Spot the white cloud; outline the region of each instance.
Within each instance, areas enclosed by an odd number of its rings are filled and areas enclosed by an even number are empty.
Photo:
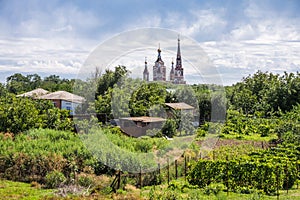
[[[30,72],[69,73],[75,74],[85,60],[92,49],[105,38],[111,38],[118,31],[130,30],[142,27],[160,27],[173,29],[185,36],[189,36],[197,40],[214,65],[223,75],[223,79],[226,84],[238,81],[243,77],[258,70],[279,72],[286,71],[300,71],[300,19],[283,13],[279,15],[276,10],[259,5],[258,2],[249,1],[241,16],[236,16],[234,20],[230,19],[227,8],[210,8],[206,9],[197,7],[186,6],[187,10],[165,9],[164,13],[151,9],[147,9],[138,16],[133,13],[129,13],[125,16],[118,16],[118,12],[110,13],[119,17],[114,18],[97,13],[92,9],[83,9],[79,6],[68,3],[57,6],[49,6],[48,13],[39,7],[26,12],[25,18],[21,17],[25,13],[18,13],[22,7],[15,4],[14,13],[19,20],[12,24],[4,15],[0,16],[0,63],[0,73]],[[146,43],[147,47],[155,48],[160,41],[162,47],[169,51],[175,51],[176,39],[170,43],[174,46],[164,44],[158,36],[153,43]],[[122,64],[132,66],[143,66],[144,54],[137,58],[132,56],[133,61],[122,61]],[[187,60],[197,60],[197,54],[193,58],[186,54],[191,52],[182,40],[182,56],[188,58]],[[165,64],[169,66],[172,55],[163,53]],[[187,66],[186,71],[187,77],[193,78],[193,70]],[[142,38],[130,38],[131,42]],[[149,58],[149,63],[153,64],[153,60]],[[152,51],[154,58],[157,52]],[[128,41],[122,42],[125,46]],[[231,17],[236,13],[230,13]],[[138,37],[146,37],[142,35]]]
[[[56,39],[28,38],[19,38],[17,39],[11,38],[4,40],[0,40],[0,55],[3,55],[0,58],[0,69],[1,73],[40,73],[72,75],[75,77],[83,63],[89,53],[89,46],[75,46],[73,40],[65,40],[61,41]]]
[[[171,11],[167,13],[167,16],[164,22],[171,28],[174,29],[187,36],[194,37],[202,37],[206,38],[217,37],[222,32],[228,22],[221,17],[224,11],[220,9],[216,10],[191,9],[185,14],[177,12],[173,12]]]

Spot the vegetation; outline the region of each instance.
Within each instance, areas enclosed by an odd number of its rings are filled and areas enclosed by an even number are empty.
[[[15,94],[19,94],[30,91],[37,88],[42,88],[49,91],[65,90],[66,91],[71,92],[73,88],[73,85],[75,81],[74,79],[70,80],[66,79],[61,79],[59,76],[55,75],[51,75],[42,79],[38,74],[30,74],[25,76],[19,73],[17,73],[8,77],[7,80],[6,89],[7,87],[8,92]]]
[[[61,79],[55,75],[43,78],[36,74],[28,75],[15,74],[7,78],[6,84],[0,84],[0,177],[9,180],[26,182],[43,189],[34,189],[20,183],[24,191],[28,191],[28,196],[38,199],[43,197],[56,198],[44,188],[61,188],[74,187],[83,192],[73,198],[134,199],[218,199],[222,198],[235,199],[245,198],[252,199],[273,199],[279,194],[286,199],[299,197],[299,190],[295,189],[299,182],[300,138],[300,74],[286,73],[282,75],[259,71],[245,78],[240,82],[225,88],[226,96],[221,86],[213,85],[173,86],[166,83],[148,83],[128,78],[130,72],[123,66],[118,66],[113,70],[107,70],[100,76],[96,75],[91,80],[81,81],[77,86],[74,80]],[[74,86],[79,93],[92,90],[96,83],[96,93],[87,97],[88,103],[81,108],[82,113],[93,113],[102,114],[107,117],[101,122],[83,121],[78,133],[74,133],[74,124],[69,116],[68,111],[55,108],[51,102],[16,97],[15,95],[40,87],[51,91],[62,90],[71,91]],[[185,102],[195,107],[195,114],[173,111],[172,118],[167,120],[161,130],[142,138],[132,138],[124,135],[118,127],[107,126],[109,119],[132,116],[152,116],[167,117],[165,103]],[[161,169],[160,176],[154,173],[143,174],[142,189],[135,188],[139,185],[139,175],[141,168],[157,169],[158,158],[166,156],[169,151],[173,153],[186,148],[185,158],[179,158],[178,179],[168,182],[167,176],[175,179],[175,166]],[[229,143],[234,139],[241,141],[242,145],[232,146],[218,146],[206,155],[201,157],[201,144],[209,137],[218,137]],[[0,180],[0,196],[7,196],[13,198],[26,198],[26,194],[2,189],[18,183]],[[128,176],[127,183],[114,192],[114,187],[110,186],[118,169]],[[189,146],[182,141],[190,139],[195,131],[197,139]],[[256,141],[263,141],[264,148],[254,145]],[[281,190],[287,190],[296,196],[290,197]],[[194,128],[193,121],[199,121],[200,127]],[[100,129],[94,129],[93,124],[100,125]],[[173,137],[171,141],[162,136]],[[128,174],[129,169],[137,174]],[[91,130],[88,135],[84,128]],[[252,141],[246,143],[244,139]]]
[[[74,126],[69,116],[69,111],[65,110],[61,110],[55,107],[50,101],[38,100],[34,100],[27,98],[18,98],[12,94],[8,94],[0,97],[0,132],[10,132],[16,134],[23,132],[30,129],[37,128],[49,128],[59,130],[72,130]]]
[[[25,183],[9,181],[5,180],[0,180],[0,199],[16,199],[33,200],[37,200],[49,198],[54,196],[53,191],[54,190],[46,189],[42,189],[41,190],[40,185],[36,184]]]
[[[286,73],[282,75],[258,71],[254,75],[250,75],[242,80],[242,81],[232,86],[227,88],[228,93],[227,95],[233,108],[237,110],[241,109],[245,114],[254,114],[260,116],[269,117],[279,111],[285,112],[290,110],[299,102],[300,96],[300,73],[295,74],[293,73]]]

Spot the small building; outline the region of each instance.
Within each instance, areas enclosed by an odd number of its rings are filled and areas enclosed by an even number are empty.
[[[168,116],[169,117],[173,117],[172,114],[173,113],[169,111],[173,110],[177,111],[180,110],[182,112],[191,112],[193,115],[194,113],[195,108],[192,106],[183,102],[178,102],[180,103],[165,103],[165,104],[169,109],[167,110]]]
[[[31,91],[21,94],[17,95],[17,97],[24,97],[37,98],[46,94],[50,92],[41,88],[36,88],[38,89],[35,89]]]
[[[74,115],[75,113],[75,109],[85,101],[86,100],[82,97],[65,91],[57,91],[52,93],[51,93],[40,96],[38,99],[45,99],[50,100],[53,102],[54,106],[60,109],[64,109],[69,110],[71,115]]]
[[[119,125],[122,131],[128,135],[133,137],[137,137],[144,136],[147,134],[147,130],[156,129],[161,129],[166,119],[158,117],[154,117],[142,116],[140,117],[136,117],[120,118],[119,121]]]
[[[196,113],[196,109],[192,106],[183,102],[178,102],[180,103],[165,103],[168,109],[167,110],[167,114],[168,118],[176,118],[175,113],[176,111],[180,111],[180,114],[184,113],[189,114],[193,117],[192,122],[195,127],[199,126],[198,118]],[[174,110],[175,112],[173,112]]]

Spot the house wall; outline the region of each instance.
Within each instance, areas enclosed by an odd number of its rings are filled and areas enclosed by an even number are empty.
[[[64,109],[69,110],[71,115],[75,114],[75,112],[76,108],[81,104],[77,103],[76,103],[68,101],[62,100],[61,103],[61,109]]]
[[[57,99],[53,100],[50,100],[53,102],[54,106],[60,109],[61,109],[61,100]]]
[[[147,130],[157,128],[157,129],[161,129],[164,122],[157,122],[147,123],[147,124],[143,122],[135,122],[130,120],[120,119],[120,127],[126,134],[130,136],[135,137],[145,136],[147,132]]]

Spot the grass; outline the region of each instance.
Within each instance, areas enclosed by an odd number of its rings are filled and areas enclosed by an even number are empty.
[[[229,192],[227,195],[227,192],[221,191],[216,194],[204,194],[205,189],[191,188],[186,188],[182,189],[182,187],[186,182],[182,178],[176,181],[175,180],[175,185],[179,185],[179,188],[168,188],[167,183],[155,186],[148,186],[141,189],[136,188],[133,186],[125,186],[125,190],[119,190],[114,194],[102,194],[102,192],[95,194],[87,196],[78,196],[58,197],[54,195],[54,190],[36,188],[31,186],[31,184],[25,183],[16,182],[4,180],[0,180],[0,199],[2,200],[13,199],[32,200],[49,199],[53,200],[76,199],[80,200],[103,199],[149,199],[150,195],[155,199],[159,198],[163,199],[167,199],[172,196],[177,199],[218,200],[223,199],[234,200],[238,200],[242,199],[251,200],[261,199],[266,200],[273,200],[277,199],[277,196],[269,196],[262,194],[256,193],[248,194],[244,194]],[[288,193],[284,190],[280,190],[280,194],[279,199],[290,200],[300,200],[300,189],[297,189],[295,185],[294,188],[288,191]]]
[[[44,199],[47,197],[52,197],[53,195],[53,190],[45,189],[41,189],[37,187],[32,187],[31,184],[27,183],[16,182],[5,180],[0,180],[0,198],[1,200],[14,199],[31,200],[35,200]]]

